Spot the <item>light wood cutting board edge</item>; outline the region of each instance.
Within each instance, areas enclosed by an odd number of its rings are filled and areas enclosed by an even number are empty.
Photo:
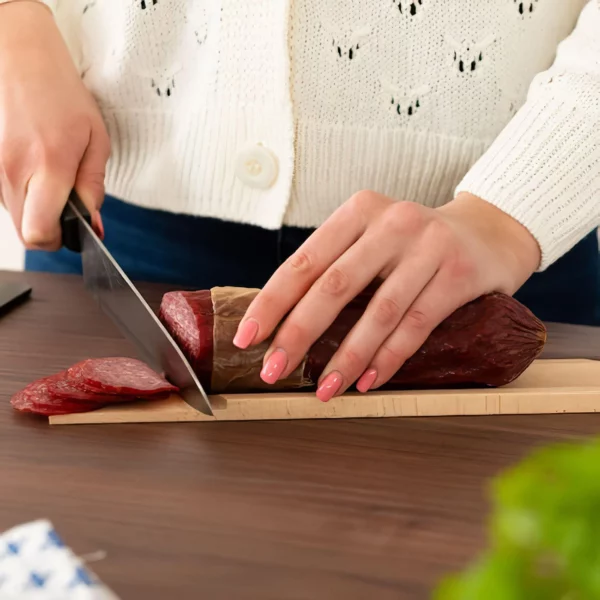
[[[582,359],[556,360],[538,360],[515,382],[502,388],[423,391],[390,391],[365,394],[349,393],[326,403],[319,402],[312,393],[224,394],[210,397],[215,416],[209,417],[193,409],[176,394],[165,400],[116,405],[90,412],[49,417],[51,425],[124,423],[277,420],[304,419],[361,418],[415,417],[434,416],[586,413],[600,412],[600,362]]]

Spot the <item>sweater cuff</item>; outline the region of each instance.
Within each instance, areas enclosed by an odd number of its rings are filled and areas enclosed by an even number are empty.
[[[43,4],[49,8],[53,14],[56,14],[56,9],[58,0],[0,0],[0,5],[4,4],[8,4],[14,2],[26,1],[35,2]]]
[[[58,0],[35,0],[45,5],[50,9],[54,16],[55,15],[56,15],[57,6],[58,4]]]
[[[525,226],[539,243],[542,256],[539,271],[543,271],[598,225],[599,216],[600,170],[600,105],[597,97],[591,99],[589,86],[576,102],[572,93],[548,96],[541,94],[528,101],[456,188],[456,193],[467,192],[483,199],[496,206]],[[574,81],[570,92],[579,87]]]

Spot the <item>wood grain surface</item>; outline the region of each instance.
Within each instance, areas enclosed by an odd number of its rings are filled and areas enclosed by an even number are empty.
[[[600,428],[600,415],[561,415],[215,423],[208,427],[191,424],[96,425],[83,427],[50,427],[46,421],[14,414],[8,403],[11,394],[30,381],[90,356],[134,355],[131,349],[85,293],[78,278],[27,274],[34,290],[31,300],[0,318],[0,530],[40,517],[50,518],[67,543],[80,555],[103,549],[108,555],[92,568],[124,600],[252,599],[271,600],[425,599],[441,575],[465,565],[483,546],[487,511],[486,484],[490,477],[541,444],[595,434]],[[600,357],[600,336],[596,330],[581,327],[551,327],[546,357]],[[163,289],[150,285],[143,288],[155,306]],[[0,281],[26,277],[19,274],[0,274]]]

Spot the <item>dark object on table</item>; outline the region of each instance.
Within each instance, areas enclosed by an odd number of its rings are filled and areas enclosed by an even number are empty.
[[[0,317],[19,304],[29,298],[32,289],[28,284],[17,282],[12,282],[8,283],[0,283]]]

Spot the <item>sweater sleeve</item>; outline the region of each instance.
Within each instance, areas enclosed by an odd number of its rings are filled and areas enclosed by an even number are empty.
[[[592,0],[584,7],[573,33],[559,45],[555,61],[549,70],[538,75],[531,84],[525,104],[457,187],[456,192],[469,192],[493,204],[523,224],[537,240],[542,251],[541,272],[569,250],[587,234],[600,225],[600,0]]]
[[[58,6],[58,0],[34,0],[36,1],[47,6],[52,12],[54,14],[56,14],[57,4]]]

